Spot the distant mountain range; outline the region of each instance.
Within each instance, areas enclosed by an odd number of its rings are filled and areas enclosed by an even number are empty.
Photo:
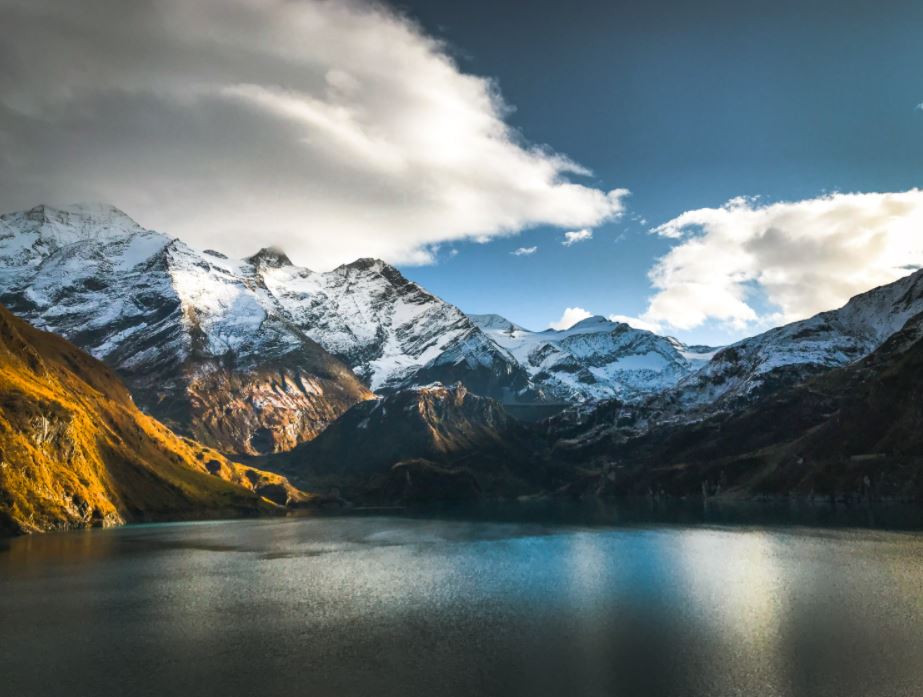
[[[918,271],[892,283],[853,297],[841,308],[820,313],[808,319],[788,324],[738,342],[719,351],[700,369],[680,382],[665,398],[684,410],[698,407],[729,406],[750,400],[755,395],[771,391],[781,385],[794,384],[835,367],[847,365],[868,356],[903,327],[907,321],[923,310],[923,271]]]
[[[915,495],[918,450],[917,359],[923,298],[923,270],[856,297],[843,307],[719,348],[695,346],[595,316],[564,330],[530,331],[496,314],[469,315],[418,286],[381,260],[361,259],[324,273],[294,265],[280,249],[264,249],[245,259],[231,259],[213,250],[198,251],[167,235],[144,229],[111,205],[45,206],[0,216],[0,301],[34,326],[61,335],[118,372],[140,408],[184,436],[188,449],[249,458],[306,486],[348,490],[352,495],[382,500],[484,495],[508,496],[556,492],[561,495],[613,494],[734,495],[872,491],[895,496]],[[130,518],[114,498],[109,505],[78,506],[84,521]],[[240,484],[239,469],[216,456],[220,472]],[[64,508],[50,518],[77,520]],[[512,418],[536,406],[533,419]],[[544,407],[561,413],[538,421]]]
[[[362,259],[322,274],[292,264],[281,250],[265,249],[244,260],[230,259],[217,251],[196,251],[183,242],[143,228],[114,207],[96,204],[54,208],[47,206],[0,216],[0,301],[37,326],[60,334],[120,371],[141,406],[176,429],[230,453],[254,455],[287,450],[314,437],[357,401],[432,382],[463,382],[469,390],[508,403],[570,402],[613,397],[632,398],[671,386],[701,363],[709,351],[596,317],[564,332],[506,332],[497,323],[515,326],[495,316],[469,318],[456,307],[432,295],[380,260]]]
[[[496,314],[469,316],[493,342],[507,351],[527,372],[532,383],[545,394],[559,400],[575,402],[614,398],[630,401],[669,388],[698,369],[713,356],[717,349],[703,346],[686,346],[672,337],[665,337],[599,316],[587,318],[564,330],[529,331]]]

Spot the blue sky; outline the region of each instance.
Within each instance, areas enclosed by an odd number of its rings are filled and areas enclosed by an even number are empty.
[[[544,328],[568,306],[579,306],[599,314],[642,315],[651,292],[647,271],[675,242],[648,234],[647,229],[691,209],[719,206],[735,196],[760,196],[765,201],[809,199],[830,191],[901,191],[923,184],[923,113],[914,107],[923,100],[923,3],[821,2],[711,2],[579,3],[571,8],[556,2],[533,2],[527,12],[519,2],[426,2],[400,5],[432,33],[448,41],[465,71],[496,78],[505,100],[516,108],[508,119],[530,142],[547,144],[593,170],[593,178],[602,188],[625,187],[632,191],[624,218],[596,228],[592,240],[564,248],[560,229],[540,228],[485,244],[459,243],[442,249],[434,266],[404,266],[405,274],[469,312],[495,311],[529,327]],[[721,343],[748,332],[713,321],[695,329],[671,332],[691,341]],[[516,247],[539,247],[531,256],[511,256]]]

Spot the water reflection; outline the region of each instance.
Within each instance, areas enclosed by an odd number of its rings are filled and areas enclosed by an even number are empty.
[[[632,520],[629,527],[595,526],[568,515],[504,522],[496,512],[478,519],[354,517],[266,520],[142,527],[19,539],[0,550],[0,664],[5,694],[190,694],[209,694],[414,695],[523,694],[541,695],[852,696],[915,694],[923,678],[923,539],[917,534],[810,528],[713,528],[647,525]]]

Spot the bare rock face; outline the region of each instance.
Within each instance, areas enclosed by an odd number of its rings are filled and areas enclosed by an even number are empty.
[[[243,373],[221,368],[200,372],[189,380],[187,391],[190,414],[191,432],[195,438],[226,452],[241,452],[252,455],[286,451],[314,438],[357,400],[354,390],[344,389],[343,383],[295,368],[268,366]]]

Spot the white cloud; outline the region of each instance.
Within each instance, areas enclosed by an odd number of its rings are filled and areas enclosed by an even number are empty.
[[[456,240],[487,240],[541,224],[568,229],[594,226],[621,214],[625,190],[607,191],[573,181],[588,171],[549,148],[531,146],[503,120],[508,111],[493,80],[463,73],[441,44],[414,23],[381,4],[359,0],[337,2],[274,0],[162,0],[156,3],[120,3],[113,0],[0,0],[4,60],[0,74],[0,211],[28,207],[42,201],[105,200],[123,208],[143,224],[181,236],[193,243],[243,255],[269,243],[284,247],[296,261],[321,269],[361,256],[379,256],[395,262],[431,262],[433,245]]]
[[[741,330],[769,323],[788,322],[841,306],[853,295],[901,277],[923,262],[923,191],[916,189],[900,193],[833,194],[809,200],[761,205],[754,199],[736,198],[723,207],[688,211],[653,230],[656,234],[679,241],[652,269],[649,276],[656,289],[643,320],[668,324],[679,329],[691,329],[713,319]]]
[[[510,253],[513,255],[520,256],[526,256],[534,254],[538,248],[537,246],[533,246],[529,247],[520,247]]]
[[[609,314],[608,319],[613,322],[617,322],[627,324],[634,328],[648,331],[658,333],[662,330],[659,324],[647,321],[637,317],[618,314]]]
[[[582,229],[575,231],[569,231],[564,233],[564,237],[561,243],[565,246],[571,246],[577,243],[592,239],[593,235],[592,231],[588,229]]]
[[[920,103],[916,105],[915,110],[922,111],[923,111],[923,103]]]
[[[569,307],[564,310],[560,319],[549,324],[549,328],[557,330],[563,330],[569,328],[578,322],[594,315],[581,307]]]

